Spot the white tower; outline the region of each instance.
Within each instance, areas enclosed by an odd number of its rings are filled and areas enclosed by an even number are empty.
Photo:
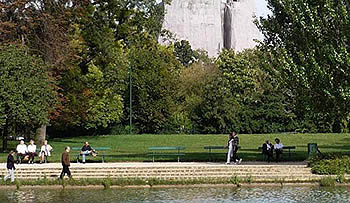
[[[237,51],[241,51],[246,48],[251,48],[256,45],[253,39],[260,39],[261,35],[253,22],[256,10],[256,0],[172,0],[171,5],[166,5],[166,13],[163,27],[174,33],[179,40],[183,39],[188,40],[191,44],[193,49],[203,49],[207,51],[209,56],[216,56],[224,46],[232,48]]]

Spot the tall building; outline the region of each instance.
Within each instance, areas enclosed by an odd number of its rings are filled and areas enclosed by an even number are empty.
[[[222,48],[232,48],[237,51],[241,51],[246,48],[253,48],[256,44],[253,39],[261,39],[261,35],[253,21],[256,14],[257,8],[256,0],[172,0],[171,5],[166,5],[166,13],[163,27],[174,33],[178,39],[182,40],[183,39],[188,40],[191,44],[193,49],[203,49],[207,51],[209,56],[216,56]]]

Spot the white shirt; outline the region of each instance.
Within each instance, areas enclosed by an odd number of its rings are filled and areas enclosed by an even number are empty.
[[[51,153],[50,152],[53,148],[48,144],[49,145],[45,145],[41,146],[41,148],[39,156],[41,156],[41,153],[45,153],[45,155],[50,156],[51,156]]]
[[[266,144],[267,150],[271,150],[271,144]]]
[[[24,144],[18,144],[16,149],[17,153],[26,154],[28,151],[27,146]]]
[[[233,139],[230,139],[228,143],[228,147],[231,148],[233,148]]]
[[[36,146],[34,143],[33,145],[31,144],[29,145],[28,146],[28,152],[35,153],[36,151]]]
[[[274,147],[274,149],[283,149],[283,144],[281,143],[277,144],[275,144]]]

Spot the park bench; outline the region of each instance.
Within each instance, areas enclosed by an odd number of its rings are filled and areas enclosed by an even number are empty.
[[[99,154],[96,156],[101,156],[102,160],[102,163],[104,163],[106,155],[105,152],[110,150],[112,148],[108,147],[96,147],[92,148],[97,151],[96,152]],[[81,149],[83,147],[72,147],[72,151],[76,151],[80,152],[76,155],[77,157],[77,163],[79,163],[79,159],[81,155],[81,153],[80,155]],[[91,154],[87,155],[85,156],[90,156]]]
[[[211,159],[212,154],[212,150],[222,150],[227,148],[227,146],[203,146],[205,147],[203,148],[208,150],[209,160]],[[238,146],[238,149],[241,149],[241,146]]]
[[[292,149],[296,149],[296,146],[283,146],[283,151],[288,150],[289,160],[291,157],[291,151]],[[262,151],[262,147],[258,147],[258,150]],[[265,159],[265,155],[263,155],[264,157]]]
[[[185,154],[180,151],[185,149],[184,148],[183,146],[152,146],[147,149],[150,151],[150,154],[148,155],[152,156],[152,160],[154,163],[155,157],[156,156],[177,156],[177,159],[179,163],[180,161],[180,156],[184,156]],[[168,152],[170,151],[176,151],[174,152]]]

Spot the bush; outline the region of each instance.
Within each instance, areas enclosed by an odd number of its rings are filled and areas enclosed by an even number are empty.
[[[331,187],[331,186],[335,186],[336,180],[329,176],[321,178],[320,182],[320,186]]]
[[[325,159],[316,161],[312,163],[311,162],[312,172],[314,173],[323,175],[328,174],[326,175],[335,174],[333,175],[338,174],[350,173],[350,156],[345,156],[341,157],[333,159]]]

